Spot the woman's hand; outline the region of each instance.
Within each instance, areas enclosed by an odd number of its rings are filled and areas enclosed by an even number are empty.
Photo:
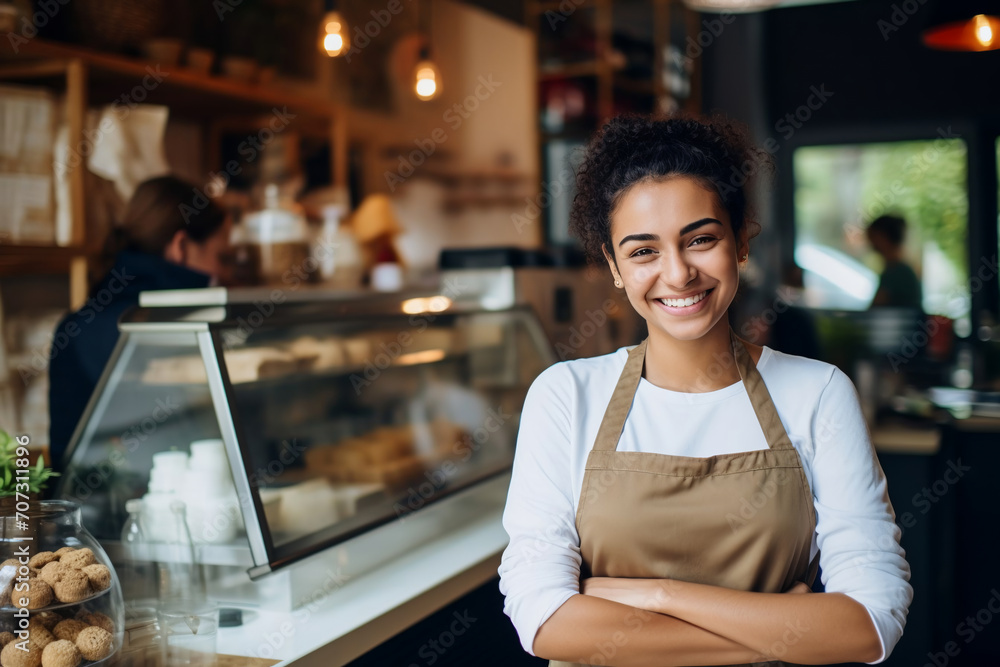
[[[601,598],[638,608],[661,613],[667,613],[667,603],[670,597],[667,587],[668,580],[650,579],[639,579],[604,577],[592,577],[581,580],[580,593]]]
[[[813,592],[810,586],[803,582],[796,582],[795,586],[784,592],[787,594],[805,594]]]

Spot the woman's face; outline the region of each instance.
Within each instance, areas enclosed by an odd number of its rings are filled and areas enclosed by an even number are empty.
[[[663,181],[639,183],[627,190],[611,216],[611,235],[613,247],[605,251],[613,275],[621,280],[630,302],[651,330],[656,329],[677,340],[693,340],[703,337],[724,317],[737,291],[739,260],[747,251],[746,241],[734,237],[728,214],[711,192],[690,177],[673,177]],[[613,252],[617,262],[617,268],[608,252]]]

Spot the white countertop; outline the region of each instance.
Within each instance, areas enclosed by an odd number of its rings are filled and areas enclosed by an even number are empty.
[[[326,582],[335,590],[317,601],[290,612],[258,610],[246,615],[244,625],[233,628],[220,628],[217,639],[217,653],[282,660],[281,665],[336,667],[348,663],[456,599],[496,577],[502,552],[508,541],[501,523],[502,509],[501,505],[486,511],[478,518],[365,574],[344,582]]]

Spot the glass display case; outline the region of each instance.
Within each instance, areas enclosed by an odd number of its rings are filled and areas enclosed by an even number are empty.
[[[84,526],[103,543],[117,541],[127,517],[126,501],[143,496],[143,517],[155,543],[162,516],[156,513],[174,499],[185,500],[192,538],[207,547],[249,549],[249,577],[255,578],[394,520],[510,470],[521,408],[530,382],[556,359],[533,311],[520,306],[496,310],[434,294],[340,296],[327,292],[210,289],[184,292],[144,293],[142,306],[123,315],[120,340],[71,443],[56,496],[82,504]]]

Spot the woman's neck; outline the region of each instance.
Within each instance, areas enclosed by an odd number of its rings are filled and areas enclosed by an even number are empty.
[[[701,393],[718,390],[738,382],[740,378],[732,347],[728,319],[724,316],[712,329],[701,338],[693,340],[678,340],[659,330],[651,329],[646,351],[644,376],[650,383],[668,390],[690,393]]]

